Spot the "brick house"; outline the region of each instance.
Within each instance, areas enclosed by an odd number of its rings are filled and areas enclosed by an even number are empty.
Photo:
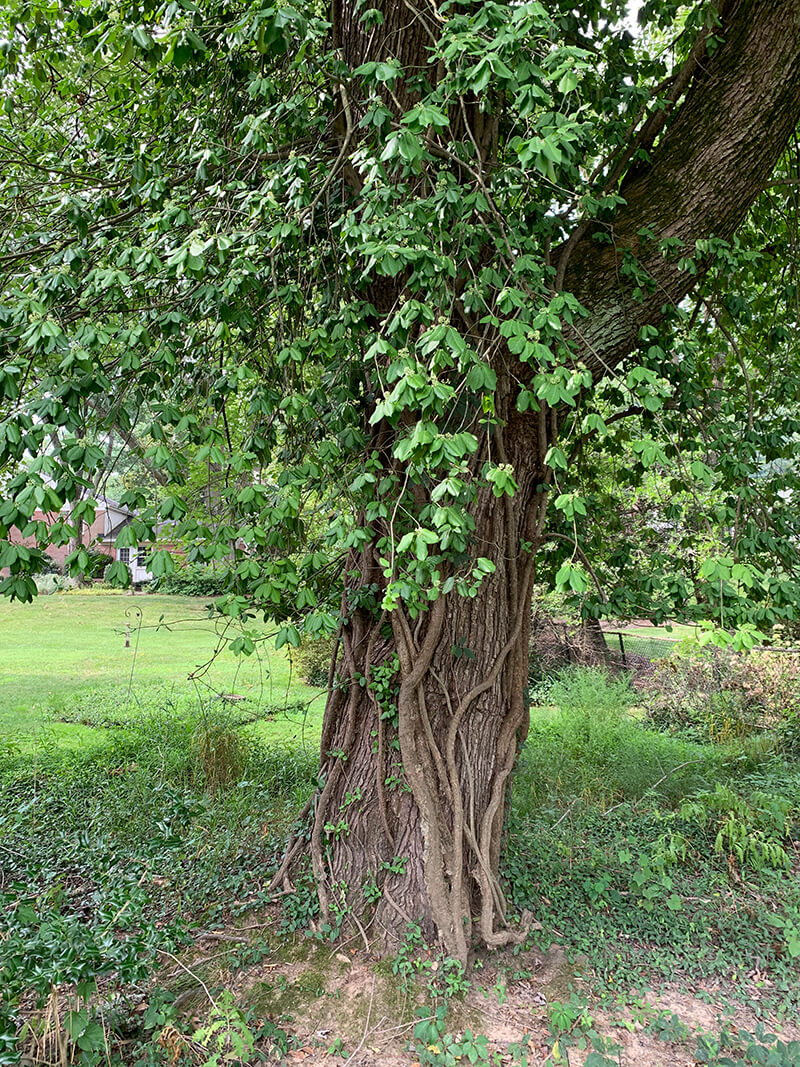
[[[114,543],[121,530],[135,517],[135,513],[111,498],[100,496],[97,500],[97,507],[94,521],[90,524],[84,524],[84,544],[88,550],[105,553],[111,561],[120,560],[128,566],[133,583],[150,581],[152,576],[144,563],[150,547],[143,545],[136,548],[116,548]],[[50,545],[44,551],[60,568],[72,548],[68,545]],[[44,521],[48,526],[64,519],[66,509],[60,513],[35,511],[33,521]],[[33,536],[22,537],[19,530],[12,528],[9,540],[34,548],[37,542]]]

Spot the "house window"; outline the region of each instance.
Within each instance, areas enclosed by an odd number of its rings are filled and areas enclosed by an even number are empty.
[[[145,548],[139,548],[137,553],[137,557],[136,562],[137,567],[144,568],[147,554]]]
[[[126,547],[119,549],[119,560],[126,564],[130,564],[130,548]]]

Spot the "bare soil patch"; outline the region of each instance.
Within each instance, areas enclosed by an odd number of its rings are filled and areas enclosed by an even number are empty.
[[[553,944],[547,952],[499,953],[485,956],[471,976],[471,986],[464,997],[449,1000],[447,1025],[456,1040],[466,1029],[488,1037],[488,1049],[504,1066],[519,1063],[519,1047],[526,1048],[529,1064],[569,1063],[573,1067],[583,1067],[592,1047],[579,1048],[580,1036],[591,1030],[620,1047],[614,1055],[622,1067],[694,1067],[698,1035],[718,1035],[723,1028],[754,1030],[758,1021],[752,1010],[725,1000],[724,990],[699,987],[691,992],[673,985],[620,997],[618,1007],[594,1006],[592,974],[561,947]],[[310,1067],[412,1067],[419,1062],[413,1039],[417,1008],[435,1003],[426,983],[435,976],[435,961],[407,987],[388,962],[370,957],[363,949],[326,947],[306,938],[283,942],[276,938],[266,959],[252,966],[207,975],[228,984],[241,1008],[252,1010],[254,1024],[265,1018],[284,1029],[292,1047],[273,1061]],[[574,992],[586,1006],[584,1016],[559,1050],[562,1059],[553,1061],[550,1016],[554,1004],[568,1002]],[[185,1012],[187,1030],[204,1017],[203,990],[197,990]],[[800,1028],[766,1019],[769,1029],[786,1041],[800,1039]]]

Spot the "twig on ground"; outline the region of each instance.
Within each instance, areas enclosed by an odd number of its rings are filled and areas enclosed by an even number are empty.
[[[370,1000],[367,1013],[365,1028],[361,1040],[356,1048],[350,1055],[343,1066],[346,1067],[353,1062],[359,1052],[364,1045],[369,1032],[369,1026],[374,999],[375,985],[375,975],[373,974]]]
[[[202,987],[212,1007],[217,1008],[217,1004],[205,983],[200,977],[172,953],[164,949],[156,949],[159,953],[170,958]]]
[[[550,829],[553,830],[561,824],[568,816],[571,812],[574,807],[581,798],[577,796],[560,817],[553,825]]]
[[[210,940],[224,941],[224,942],[248,944],[249,943],[247,938],[232,936],[227,935],[223,932],[208,931],[195,938],[195,941]]]

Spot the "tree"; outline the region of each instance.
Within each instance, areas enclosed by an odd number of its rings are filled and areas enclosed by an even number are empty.
[[[233,557],[238,591],[219,606],[231,615],[259,609],[279,621],[278,645],[323,633],[337,633],[322,739],[319,790],[276,878],[300,878],[308,854],[324,922],[334,926],[354,910],[391,941],[413,919],[464,962],[475,939],[492,948],[515,940],[499,878],[503,816],[517,752],[525,741],[530,595],[548,535],[547,503],[553,494],[561,514],[580,514],[580,499],[560,491],[575,433],[598,434],[633,399],[653,412],[669,397],[673,336],[695,329],[683,300],[702,277],[719,277],[742,253],[733,235],[771,174],[800,116],[800,2],[725,0],[685,9],[668,0],[642,8],[655,32],[639,43],[617,26],[622,4],[452,3],[335,0],[329,23],[317,8],[224,3],[64,7],[6,11],[4,171],[6,229],[3,387],[14,417],[2,423],[2,456],[13,468],[0,509],[0,533],[25,525],[36,503],[74,498],[87,466],[76,413],[84,400],[109,395],[116,424],[130,429],[143,406],[153,411],[148,459],[168,477],[172,489],[133,528],[142,540],[166,517],[197,559]],[[191,518],[182,490],[186,444],[225,471],[227,522]],[[5,544],[6,593],[26,598],[36,563]],[[566,537],[556,579],[577,589],[583,580]],[[239,446],[228,431],[228,413],[245,409],[250,433]],[[41,447],[52,424],[66,428],[56,454]],[[158,549],[148,565],[158,575],[175,564]],[[624,391],[609,391],[624,362]]]

